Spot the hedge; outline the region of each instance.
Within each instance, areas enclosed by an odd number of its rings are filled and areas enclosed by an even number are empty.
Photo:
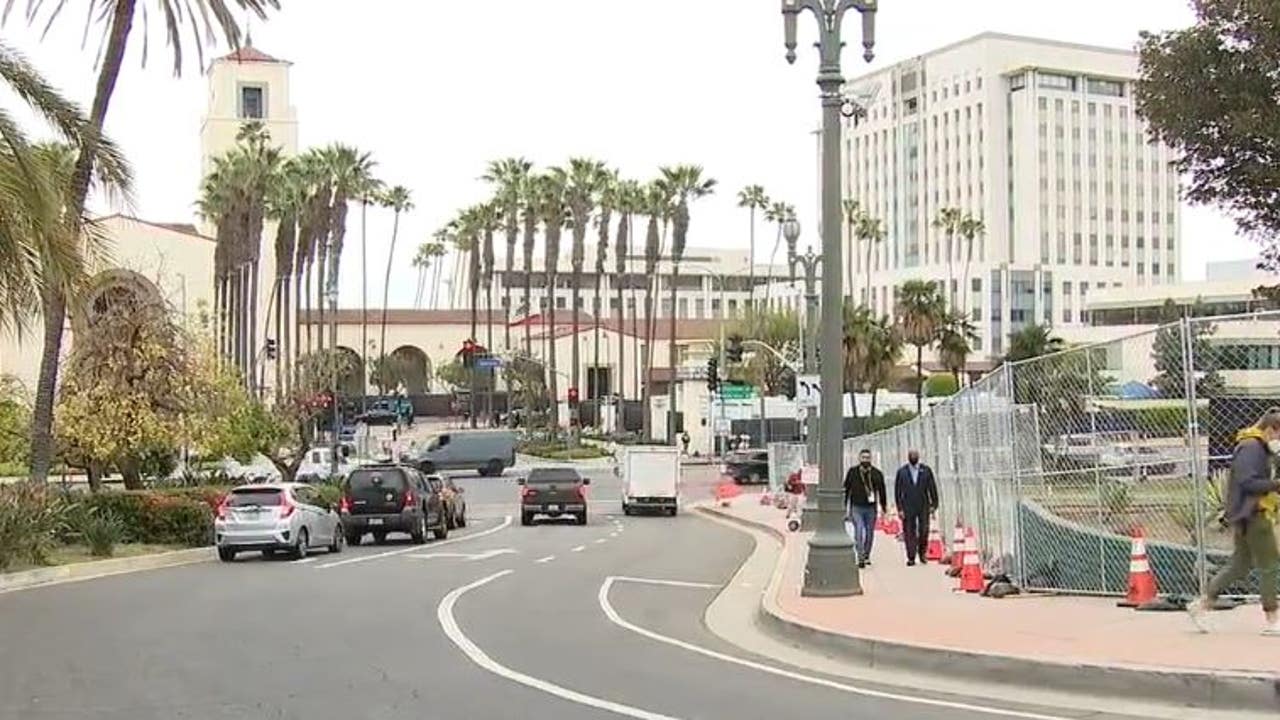
[[[85,496],[77,501],[78,511],[113,515],[120,520],[123,528],[121,540],[125,542],[155,544],[173,544],[194,547],[209,545],[212,540],[213,509],[205,499],[194,499],[165,491],[107,491]]]

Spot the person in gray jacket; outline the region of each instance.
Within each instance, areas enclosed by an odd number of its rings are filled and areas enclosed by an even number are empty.
[[[1277,577],[1280,556],[1275,533],[1275,525],[1280,504],[1280,485],[1272,475],[1273,458],[1280,453],[1280,410],[1271,409],[1254,426],[1241,430],[1237,436],[1225,501],[1225,521],[1231,525],[1233,532],[1233,553],[1230,564],[1219,572],[1210,582],[1203,597],[1189,604],[1188,611],[1193,622],[1203,632],[1208,632],[1206,613],[1220,594],[1233,584],[1246,577],[1253,568],[1259,572],[1261,604],[1267,622],[1262,634],[1280,637],[1280,617],[1277,612]]]

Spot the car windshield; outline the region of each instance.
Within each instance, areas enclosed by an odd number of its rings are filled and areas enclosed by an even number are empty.
[[[258,506],[276,506],[282,504],[283,490],[276,488],[256,488],[252,489],[235,489],[227,496],[226,504],[231,507]]]
[[[544,468],[532,470],[528,476],[526,483],[531,484],[566,483],[575,483],[580,482],[580,476],[577,471],[569,468]]]
[[[400,490],[404,488],[405,482],[402,471],[395,469],[381,469],[379,470],[357,470],[351,473],[348,483],[350,489],[356,491],[374,488],[386,490]]]

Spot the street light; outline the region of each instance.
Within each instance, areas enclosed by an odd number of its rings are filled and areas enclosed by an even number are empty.
[[[326,291],[326,297],[330,310],[330,347],[333,354],[331,361],[332,430],[331,441],[330,475],[335,478],[338,474],[339,436],[340,416],[338,390],[337,345],[337,321],[336,317],[338,294],[338,288],[336,282],[329,282]]]
[[[820,451],[817,530],[810,541],[802,594],[808,596],[842,596],[862,594],[853,544],[843,526],[842,489],[843,452],[842,353],[842,239],[840,161],[841,106],[847,103],[841,92],[844,81],[841,70],[842,26],[846,13],[854,9],[861,15],[863,56],[869,62],[873,56],[876,0],[782,0],[787,62],[794,64],[796,59],[797,19],[802,10],[811,11],[818,22],[819,71],[817,77],[823,114],[821,231],[822,241],[822,287],[821,350],[826,361],[820,369],[821,405]]]
[[[788,258],[791,277],[794,284],[797,263],[803,268],[805,288],[805,307],[804,324],[807,331],[802,333],[802,372],[806,374],[814,373],[817,364],[815,340],[812,331],[818,324],[817,268],[822,261],[822,257],[814,254],[811,246],[807,248],[804,255],[797,255],[797,245],[800,234],[799,222],[793,219],[783,225],[783,234],[788,246]],[[806,457],[809,462],[818,462],[818,447],[813,408],[806,408]]]

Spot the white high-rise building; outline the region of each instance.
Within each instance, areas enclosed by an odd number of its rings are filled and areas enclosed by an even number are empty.
[[[1179,181],[1168,146],[1151,142],[1134,106],[1133,93],[1139,58],[1131,51],[991,33],[985,33],[848,81],[846,91],[865,105],[867,116],[845,127],[844,192],[884,222],[885,241],[869,248],[846,233],[846,293],[892,316],[896,288],[909,279],[937,281],[953,306],[968,311],[979,332],[973,355],[976,369],[1007,352],[1009,335],[1031,323],[1064,326],[1084,324],[1087,296],[1101,289],[1177,282],[1180,244]],[[959,237],[949,249],[946,235],[931,224],[941,208],[956,207],[985,221],[985,230],[969,247]]]

